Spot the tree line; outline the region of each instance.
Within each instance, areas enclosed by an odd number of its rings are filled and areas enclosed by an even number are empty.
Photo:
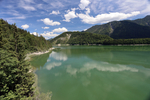
[[[136,39],[118,39],[106,40],[101,44],[106,45],[116,45],[120,44],[124,45],[135,44],[150,44],[150,38],[138,38]]]
[[[49,41],[54,44],[70,44],[72,45],[77,44],[81,45],[88,44],[102,44],[103,42],[103,41],[107,40],[111,40],[112,38],[106,35],[102,35],[93,33],[85,32],[67,32],[63,33],[60,35]],[[67,41],[67,35],[70,35],[70,37]]]
[[[97,34],[85,32],[72,32],[71,36],[68,42],[66,43],[71,44],[81,44],[79,45],[88,44],[101,44],[104,43],[102,42],[106,40],[110,40],[113,38],[108,37],[110,36]]]
[[[34,76],[32,72],[30,72],[30,66],[29,62],[25,60],[26,54],[30,52],[45,50],[49,49],[51,46],[50,42],[46,40],[45,39],[44,37],[40,36],[40,37],[32,35],[28,32],[25,30],[18,28],[17,28],[15,24],[10,25],[10,24],[2,19],[0,19],[0,99],[7,100],[11,99],[12,100],[19,100],[23,98],[32,97],[34,94],[34,89],[32,85],[34,84]]]

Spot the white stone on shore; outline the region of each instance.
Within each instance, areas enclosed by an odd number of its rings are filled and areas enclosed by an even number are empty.
[[[29,60],[31,55],[39,55],[47,53],[51,50],[55,49],[54,48],[50,48],[50,49],[44,52],[36,52],[28,54],[27,55],[25,59],[25,60]]]

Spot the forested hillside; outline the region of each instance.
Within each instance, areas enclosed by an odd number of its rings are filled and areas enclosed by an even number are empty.
[[[15,24],[11,25],[7,23],[7,22],[2,19],[0,19],[0,30],[2,39],[7,39],[5,40],[10,41],[11,38],[14,38],[13,33],[15,33],[21,37],[23,42],[24,42],[25,50],[28,51],[33,52],[37,51],[46,50],[51,47],[51,46],[50,42],[46,40],[43,36],[38,37],[38,36],[31,35],[30,32],[28,32],[25,30],[18,28],[17,28]]]
[[[81,45],[88,44],[101,44],[104,42],[102,41],[109,40],[113,39],[111,38],[110,37],[106,35],[94,34],[86,32],[67,32],[63,33],[60,35],[49,41],[52,42],[54,44],[70,44],[72,45],[77,44]]]
[[[124,45],[137,44],[150,44],[150,38],[142,38],[126,39],[114,39],[108,36],[109,35],[104,35],[92,33],[84,32],[65,32],[61,34],[53,39],[50,40],[50,41],[53,45],[58,44],[64,44],[77,45],[75,44],[82,45],[91,45],[96,44],[100,45],[98,44],[107,45],[119,45],[117,44],[121,45],[120,44]]]
[[[51,47],[50,42],[45,40],[41,35],[41,37],[33,36],[35,35],[30,35],[30,33],[25,30],[17,28],[15,24],[10,25],[5,21],[1,19],[0,20],[0,100],[19,100],[22,98],[32,97],[34,95],[33,90],[34,90],[32,86],[34,83],[34,76],[32,72],[29,72],[30,69],[29,65],[31,65],[26,61],[25,60],[25,56],[27,52],[32,52],[36,51],[45,50]]]
[[[140,25],[146,26],[150,26],[150,15],[147,15],[147,16],[141,19],[134,20],[131,22],[134,22]]]
[[[87,32],[95,33],[100,34],[104,34],[109,36],[115,39],[124,39],[139,38],[150,38],[150,16],[146,16],[146,17],[142,19],[132,20],[116,21],[111,22],[101,25],[96,25],[88,29]]]

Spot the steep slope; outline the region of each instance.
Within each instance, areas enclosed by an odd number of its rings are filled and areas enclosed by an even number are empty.
[[[141,19],[139,19],[131,21],[132,20],[116,21],[110,22],[106,24],[100,25],[96,25],[88,29],[86,32],[89,32],[94,33],[107,35],[115,39],[122,39],[137,38],[150,38],[150,16],[146,16],[145,18]]]
[[[109,23],[101,25],[96,25],[92,27],[85,31],[88,32],[100,34],[106,35],[110,36],[113,32],[116,27],[120,25],[118,24],[120,24],[122,23],[118,21],[114,21]]]
[[[142,26],[132,22],[128,21],[121,21],[121,23],[115,28],[113,32],[110,36],[111,37],[115,39],[123,39],[138,38],[150,38],[150,27],[148,26]]]
[[[85,44],[99,44],[103,43],[104,40],[109,40],[113,39],[106,35],[95,34],[86,32],[67,32],[63,33],[60,35],[49,41],[54,45],[55,44],[73,44],[71,45],[78,44],[82,45]]]
[[[134,22],[140,25],[146,26],[150,26],[150,15],[147,15],[147,16],[141,19],[134,20],[131,22]]]
[[[56,37],[50,40],[49,41],[53,44],[67,44],[67,43],[70,38],[71,34],[66,32],[64,33],[63,33]]]
[[[1,38],[6,38],[4,39],[9,40],[13,37],[13,33],[15,33],[21,37],[22,39],[23,42],[24,40],[25,51],[34,52],[36,51],[47,50],[51,47],[52,47],[49,41],[47,41],[44,37],[40,36],[41,37],[35,36],[30,34],[30,32],[28,32],[25,30],[18,28],[17,28],[15,24],[10,25],[7,21],[5,21],[2,19],[0,19],[0,32]]]

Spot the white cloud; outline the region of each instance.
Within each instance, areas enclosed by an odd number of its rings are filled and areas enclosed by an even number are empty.
[[[12,21],[13,23],[16,22],[15,19],[26,19],[28,17],[26,15],[22,14],[21,14],[17,11],[13,9],[9,8],[10,9],[12,10],[7,11],[1,11],[0,13],[1,15],[5,15],[6,14],[12,16],[8,18],[4,18],[9,22]]]
[[[7,18],[6,17],[7,21],[9,20],[20,19],[26,19],[26,16],[19,16],[15,17]]]
[[[56,21],[51,20],[48,18],[43,19],[39,20],[44,22],[44,24],[53,26],[58,25],[62,24],[61,23]]]
[[[45,5],[41,4],[37,4],[38,9],[43,9],[43,6]]]
[[[50,39],[49,38],[58,36],[60,34],[55,34],[52,32],[45,32],[40,35],[44,36],[46,39]]]
[[[59,32],[64,32],[69,31],[64,27],[60,28],[58,28],[53,30],[52,32],[55,33],[53,32],[61,33]]]
[[[23,0],[26,2],[30,3],[34,3],[34,1],[32,0]]]
[[[65,6],[60,2],[58,1],[56,2],[54,2],[50,3],[53,8],[59,8],[57,7],[61,8]],[[49,3],[49,0],[48,1]]]
[[[90,1],[88,0],[80,0],[79,8],[80,7],[83,11],[90,3]]]
[[[84,12],[88,15],[90,12],[90,8],[86,8],[86,12]]]
[[[37,9],[35,7],[31,6],[31,3],[34,4],[34,1],[33,0],[29,1],[31,0],[20,0],[18,6],[25,9],[25,10],[30,11],[35,11]]]
[[[85,32],[87,29],[84,29]]]
[[[58,11],[53,11],[49,14],[52,14],[57,15],[61,13]]]
[[[139,0],[117,0],[116,4],[117,2],[118,6],[119,9],[118,10],[126,12],[138,11],[142,11],[140,12],[143,13],[150,12],[150,8],[149,10],[150,6],[150,1],[148,0],[141,0],[143,1]]]
[[[80,19],[82,19],[82,22],[89,24],[96,24],[105,23],[116,20],[117,21],[129,18],[130,17],[135,16],[141,13],[139,11],[135,11],[137,12],[127,13],[128,14],[116,12],[114,13],[104,14],[98,15],[95,17],[89,15],[83,14],[77,14]]]
[[[49,27],[41,27],[44,29],[49,29]]]
[[[104,1],[100,0],[90,0],[92,1],[88,7],[93,11],[96,13],[102,13],[100,14],[107,12],[115,12],[130,13],[136,11],[140,11],[142,15],[143,14],[150,14],[150,1],[148,0],[141,0],[143,1],[139,0],[115,0],[115,2],[112,0],[102,0]]]
[[[52,32],[46,31],[43,33],[41,35],[48,39],[49,38],[58,36],[60,34],[55,34],[57,33],[69,31],[64,27],[60,28],[58,28],[51,31]]]
[[[79,8],[71,8],[72,11],[79,10]],[[68,12],[70,11],[69,9]]]
[[[38,36],[38,33],[36,32],[32,32],[34,33],[29,33],[36,36]]]
[[[31,11],[35,11],[36,9],[34,7],[30,6],[21,6],[26,10]]]
[[[72,11],[69,10],[67,11],[68,13],[64,15],[65,19],[65,20],[62,21],[70,22],[70,19],[76,18],[77,17],[75,13],[75,9],[72,9]]]
[[[30,28],[28,27],[30,26],[26,24],[21,26],[24,30],[25,29]]]

